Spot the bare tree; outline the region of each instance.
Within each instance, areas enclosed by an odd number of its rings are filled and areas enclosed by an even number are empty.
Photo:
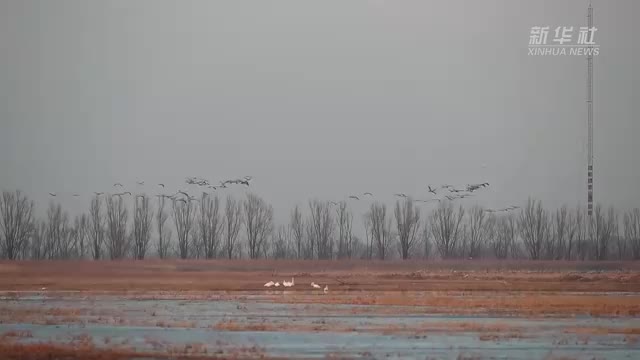
[[[45,258],[44,253],[44,246],[46,239],[47,225],[45,221],[34,221],[33,231],[31,233],[31,259],[36,260],[40,260]]]
[[[531,259],[535,260],[540,259],[543,246],[550,235],[550,226],[549,215],[542,207],[541,201],[536,201],[530,198],[529,198],[524,209],[521,210],[518,225],[525,247]]]
[[[486,211],[481,207],[476,205],[470,209],[469,215],[468,236],[468,246],[464,255],[471,258],[479,256],[481,248],[487,244],[489,240],[494,237],[495,221],[495,217],[488,215]]]
[[[91,254],[94,260],[100,259],[102,255],[102,248],[104,240],[105,230],[104,228],[105,224],[104,216],[101,210],[102,208],[101,201],[99,196],[95,196],[91,201],[89,216],[89,237],[91,241]]]
[[[177,247],[178,249],[178,254],[180,258],[185,259],[189,257],[190,251],[190,242],[191,238],[190,236],[193,229],[194,215],[194,208],[191,201],[183,201],[173,200],[173,216],[178,239]]]
[[[0,249],[5,258],[12,260],[16,259],[28,243],[33,230],[34,224],[33,213],[34,205],[33,201],[29,201],[27,197],[18,190],[13,193],[4,191],[0,200],[0,214],[1,218],[0,223],[1,236]]]
[[[629,211],[624,215],[623,221],[624,231],[625,237],[630,246],[633,260],[640,260],[640,211],[639,207]]]
[[[352,243],[353,239],[352,228],[353,218],[352,214],[348,210],[346,201],[342,201],[338,204],[337,213],[338,235],[338,249],[337,258],[351,258],[353,247]]]
[[[575,241],[578,230],[575,214],[571,211],[569,209],[566,222],[567,223],[566,240],[563,249],[564,254],[563,255],[565,260],[573,260],[573,254],[575,245]]]
[[[273,230],[273,210],[272,206],[267,204],[263,199],[254,194],[248,194],[243,206],[248,249],[250,259],[256,259],[265,254],[267,242],[270,237]]]
[[[200,202],[200,211],[199,224],[201,241],[203,245],[205,257],[211,259],[217,256],[219,249],[221,233],[223,227],[220,212],[220,202],[218,197],[216,196],[212,198],[207,195],[203,195]]]
[[[395,215],[396,225],[399,241],[399,252],[403,259],[408,259],[411,252],[416,242],[418,229],[420,228],[420,211],[414,204],[412,198],[406,198],[401,206],[400,201],[396,201],[395,208]]]
[[[194,226],[190,233],[189,250],[188,257],[198,259],[204,257],[204,244],[201,240],[202,238],[200,234],[201,233],[199,225],[198,220],[194,218],[194,222],[196,226]],[[198,211],[195,208],[194,211]]]
[[[558,260],[562,259],[565,255],[567,244],[567,239],[570,229],[569,219],[570,220],[567,207],[563,205],[560,209],[556,210],[552,229],[552,236],[548,236],[545,246],[546,259]]]
[[[303,257],[304,225],[302,214],[298,206],[296,206],[291,214],[291,221],[290,223],[291,235],[293,238],[295,250],[295,256],[299,259]]]
[[[432,213],[430,223],[433,237],[441,257],[446,259],[452,257],[455,253],[458,242],[462,234],[462,222],[465,212],[461,205],[456,211],[450,201],[443,201]]]
[[[606,215],[603,212],[602,208],[599,204],[595,206],[593,215],[590,222],[590,237],[592,241],[594,256],[596,260],[606,260],[608,253],[610,240],[612,239],[617,232],[618,220],[616,212],[613,208],[609,208]]]
[[[134,250],[134,257],[140,260],[144,259],[147,252],[149,243],[151,239],[151,229],[153,216],[153,212],[150,208],[150,200],[148,196],[144,195],[136,196],[134,204],[134,221],[133,228]]]
[[[372,242],[376,249],[378,258],[383,260],[387,257],[387,253],[391,243],[392,234],[391,231],[391,217],[387,215],[387,205],[376,202],[371,205],[369,212],[365,215],[369,218],[370,228],[370,234]]]
[[[424,222],[422,233],[423,251],[423,255],[425,259],[428,259],[431,255],[432,244],[431,241],[431,231],[428,220]]]
[[[365,231],[365,253],[364,258],[368,259],[372,259],[373,255],[373,248],[372,227],[371,220],[369,211],[363,217],[363,223]]]
[[[277,230],[278,231],[274,232],[273,246],[272,257],[276,259],[283,259],[288,257],[289,251],[289,243],[290,241],[291,229],[284,225],[280,225]]]
[[[85,213],[80,216],[76,216],[74,221],[73,234],[74,242],[73,246],[77,252],[77,256],[82,259],[86,256],[86,246],[85,241],[87,236],[89,221]]]
[[[168,214],[165,210],[165,197],[161,195],[158,199],[158,209],[156,215],[156,223],[158,235],[157,248],[158,255],[161,260],[167,257],[170,246],[170,241],[171,233],[170,229],[165,229],[165,225],[168,218]]]
[[[310,212],[310,216],[307,223],[308,229],[307,231],[309,240],[316,247],[318,259],[331,259],[333,256],[333,235],[335,228],[335,223],[330,212],[330,207],[328,203],[317,200],[313,200],[309,202]]]
[[[511,214],[496,219],[496,233],[491,242],[494,255],[499,259],[506,259],[512,251],[512,248],[515,243],[517,235],[517,231],[516,218]]]
[[[242,224],[242,204],[230,196],[232,195],[228,195],[226,200],[225,207],[225,243],[224,248],[226,255],[229,259],[232,259],[234,255],[238,250],[237,238]]]
[[[129,248],[127,232],[128,212],[124,203],[124,199],[120,196],[109,196],[106,201],[107,223],[107,246],[109,253],[111,259],[121,259],[125,257]]]
[[[68,216],[59,203],[55,205],[52,201],[47,211],[47,222],[48,226],[46,234],[44,252],[44,256],[49,259],[64,259],[69,258],[72,251],[69,240],[71,237]]]
[[[576,257],[581,260],[586,260],[589,254],[589,243],[587,238],[587,234],[588,222],[584,211],[581,206],[576,207],[573,219],[575,230],[575,243]]]

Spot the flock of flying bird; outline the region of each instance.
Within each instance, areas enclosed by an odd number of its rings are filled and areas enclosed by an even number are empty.
[[[264,284],[264,287],[270,288],[273,287],[280,287],[281,285],[284,287],[292,287],[296,284],[295,283],[293,276],[290,282],[285,280],[282,281],[282,283],[278,282],[270,281]],[[315,283],[316,282],[311,282],[311,287],[315,289],[318,289],[322,288],[320,285]],[[323,293],[328,293],[329,289],[327,284],[323,289]]]
[[[447,192],[442,198],[421,199],[415,199],[412,201],[425,203],[434,202],[440,202],[445,199],[452,201],[473,196],[474,192],[489,186],[489,182],[469,184],[464,188],[457,188],[448,184],[437,186],[427,185],[427,192],[437,195],[443,192]],[[215,191],[218,189],[228,188],[229,185],[242,185],[249,187],[252,180],[252,176],[244,176],[243,178],[229,179],[220,181],[218,185],[212,185],[208,180],[196,177],[187,177],[185,182],[189,185],[194,185]],[[178,190],[174,195],[158,194],[157,197],[167,198],[174,201],[187,203],[193,201],[200,201],[199,199],[191,195],[185,190]],[[495,209],[485,209],[486,212],[504,212],[519,209],[519,207],[513,205],[505,208]],[[374,197],[373,193],[369,192],[365,192],[360,195],[349,195],[347,199],[359,200],[363,197]],[[131,191],[124,191],[110,195],[117,196],[132,195]],[[409,198],[405,193],[395,193],[394,196],[401,198]],[[112,186],[122,189],[125,187],[120,183],[116,183]],[[330,205],[338,205],[339,203],[335,201],[329,201]],[[145,181],[136,181],[137,185],[144,185]],[[105,192],[93,192],[97,196],[103,195]],[[158,187],[165,188],[164,183],[157,183]],[[208,196],[210,193],[203,191],[202,196]],[[55,197],[57,193],[49,193],[50,196]],[[73,197],[81,196],[74,192]],[[145,195],[136,195],[136,197],[142,197]]]
[[[244,185],[249,188],[252,177],[250,176],[246,176],[242,178],[223,180],[217,185],[211,185],[208,180],[195,177],[186,177],[186,183],[190,185],[195,185],[208,188],[207,189],[215,190],[223,188],[228,188],[228,185],[235,184]],[[185,190],[179,190],[174,194],[169,195],[167,194],[158,194],[157,197],[166,198],[179,202],[201,201],[199,199],[191,195]],[[112,197],[118,196],[119,197],[127,195],[132,196],[130,190],[111,194]],[[124,189],[124,184],[117,182],[113,184],[114,188]],[[106,192],[94,192],[94,195],[99,196],[104,195]],[[136,184],[141,186],[145,185],[145,181],[137,181]],[[164,189],[166,184],[160,183],[159,182],[157,186]],[[51,197],[55,197],[59,194],[52,192],[48,193]],[[210,195],[207,191],[202,191],[203,196],[207,196]],[[79,193],[73,193],[72,197],[80,197]],[[136,197],[142,197],[145,195],[136,195]]]
[[[489,183],[485,182],[484,183],[470,184],[466,185],[466,188],[460,189],[448,184],[445,184],[438,187],[429,185],[427,187],[428,192],[436,195],[443,190],[449,192],[442,198],[420,199],[415,199],[412,201],[425,203],[434,202],[439,202],[445,199],[452,201],[458,199],[463,199],[469,197],[471,197],[473,192],[489,186]],[[508,207],[499,209],[484,209],[488,212],[500,212],[514,210],[520,208],[514,205]],[[349,195],[348,199],[358,200],[362,197],[366,196],[373,197],[372,192],[366,192],[361,195]],[[408,195],[401,193],[395,193],[394,196],[401,198],[408,198]],[[332,201],[331,200],[330,205],[338,205],[338,202]]]

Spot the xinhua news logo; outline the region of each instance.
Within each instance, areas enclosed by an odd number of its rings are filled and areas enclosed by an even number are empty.
[[[554,30],[550,30],[550,26],[532,26],[530,32],[528,54],[530,56],[597,56],[599,53],[599,46],[594,40],[594,35],[597,30],[597,27],[580,27],[575,30],[573,26],[557,26]],[[551,31],[551,38],[548,42],[550,32]]]

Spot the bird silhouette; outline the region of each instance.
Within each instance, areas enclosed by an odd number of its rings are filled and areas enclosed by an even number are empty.
[[[160,183],[157,185],[163,188],[166,186],[162,183]]]
[[[55,197],[56,195],[56,193],[54,193],[50,192],[49,195]]]
[[[362,196],[366,195],[373,196],[373,194],[369,192],[366,192],[362,194],[364,195]]]
[[[355,196],[356,195],[352,195],[347,198],[349,198],[357,200],[359,200],[359,197]]]
[[[81,196],[80,195],[76,193],[75,193],[71,196],[77,197]]]
[[[428,185],[428,191],[434,194],[436,194],[436,189],[431,187],[432,186]]]

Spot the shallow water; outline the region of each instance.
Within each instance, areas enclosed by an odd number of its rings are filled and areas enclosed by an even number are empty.
[[[58,296],[35,296],[1,300],[0,305],[5,310],[0,327],[0,333],[19,330],[29,330],[32,336],[15,339],[21,342],[50,342],[67,344],[86,334],[95,345],[102,347],[125,346],[139,350],[164,351],[193,348],[197,343],[199,351],[230,353],[238,349],[254,347],[261,353],[272,356],[323,358],[328,355],[382,358],[454,358],[460,355],[479,358],[537,359],[548,357],[627,359],[640,359],[640,341],[620,333],[584,334],[570,330],[598,327],[609,329],[640,328],[640,318],[569,317],[563,318],[529,318],[510,316],[470,316],[431,314],[420,307],[317,304],[287,304],[267,302],[260,295],[245,297],[240,301],[215,300],[126,300],[119,297],[105,295],[88,297]],[[37,312],[37,316],[21,321],[12,318],[11,314]],[[265,331],[254,331],[256,326],[267,326]],[[233,331],[222,325],[234,323]],[[383,308],[392,312],[382,313]]]

